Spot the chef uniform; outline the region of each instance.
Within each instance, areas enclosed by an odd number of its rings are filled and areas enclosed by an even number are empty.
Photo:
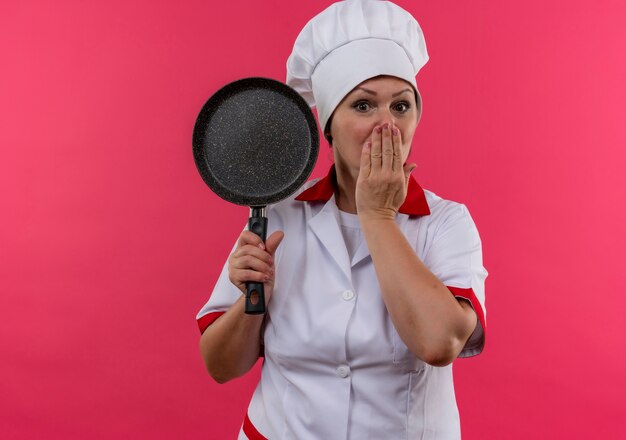
[[[263,371],[240,430],[239,439],[460,439],[460,426],[452,378],[452,366],[434,367],[417,358],[401,340],[384,305],[374,267],[356,215],[340,212],[335,201],[335,168],[324,178],[306,183],[294,196],[268,207],[268,235],[279,229],[286,233],[275,255],[275,283],[262,331],[264,348]],[[288,83],[318,107],[318,117],[323,128],[342,97],[365,79],[384,74],[400,77],[415,86],[415,74],[428,59],[422,33],[413,16],[390,2],[349,0],[332,5],[309,22],[298,37],[288,64]],[[465,205],[443,199],[424,189],[411,176],[407,194],[395,221],[420,260],[449,288],[450,294],[470,302],[478,318],[477,326],[459,356],[474,356],[483,349],[485,328],[484,283],[487,273],[483,266],[481,242],[475,225]],[[243,293],[229,281],[226,263],[209,300],[196,316],[201,332],[233,305]]]

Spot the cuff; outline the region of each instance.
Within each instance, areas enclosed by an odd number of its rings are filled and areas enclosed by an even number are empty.
[[[204,315],[196,320],[201,334],[217,319],[224,314],[226,313],[224,312],[214,312]]]
[[[448,286],[446,286],[455,297],[464,299],[469,301],[477,316],[481,329],[476,329],[469,339],[459,356],[460,357],[470,357],[478,354],[483,350],[486,330],[486,322],[483,308],[480,302],[471,288],[463,288]]]

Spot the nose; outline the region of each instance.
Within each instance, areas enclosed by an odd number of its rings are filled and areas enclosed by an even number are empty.
[[[389,108],[381,108],[378,113],[378,117],[376,123],[377,126],[383,125],[383,124],[387,123],[391,126],[395,126],[397,121],[397,118]]]

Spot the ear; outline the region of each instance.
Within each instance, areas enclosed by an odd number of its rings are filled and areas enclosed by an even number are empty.
[[[324,136],[327,141],[332,148],[331,124],[333,117],[332,113],[326,124],[324,128]]]
[[[324,136],[327,141],[332,148],[332,136],[331,136],[329,131],[325,131],[324,134]]]

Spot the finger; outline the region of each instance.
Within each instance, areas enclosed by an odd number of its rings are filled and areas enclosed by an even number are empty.
[[[250,269],[255,271],[264,273],[270,276],[273,270],[271,265],[251,255],[244,255],[239,257],[234,257],[231,264],[233,269]]]
[[[251,281],[254,282],[261,282],[261,283],[269,281],[271,278],[271,276],[267,274],[247,269],[240,269],[233,272],[231,277],[231,281],[235,281],[235,283],[243,283]]]
[[[245,246],[243,245],[250,244],[256,246],[262,249],[265,249],[265,245],[259,236],[251,231],[246,230],[241,233],[238,242],[238,247]]]
[[[370,154],[371,162],[371,171],[376,171],[380,169],[382,164],[382,128],[383,127],[379,126],[374,128],[372,135],[372,145]]]
[[[273,265],[273,259],[269,252],[258,247],[250,244],[241,247],[236,250],[233,254],[233,258],[240,258],[244,256],[249,255],[259,259],[259,260],[263,261],[269,265]]]
[[[359,177],[368,177],[371,172],[371,151],[372,145],[371,141],[367,141],[362,148],[360,166]]]
[[[396,172],[402,168],[401,140],[401,136],[400,131],[397,127],[393,126],[391,131],[392,135],[393,155],[392,167],[392,171]]]
[[[394,155],[394,149],[392,141],[392,136],[390,124],[386,123],[383,125],[382,136],[382,169],[386,171],[390,171],[392,170]]]
[[[270,235],[267,239],[265,244],[268,253],[272,256],[274,255],[277,249],[284,237],[284,233],[281,231],[276,231]]]

